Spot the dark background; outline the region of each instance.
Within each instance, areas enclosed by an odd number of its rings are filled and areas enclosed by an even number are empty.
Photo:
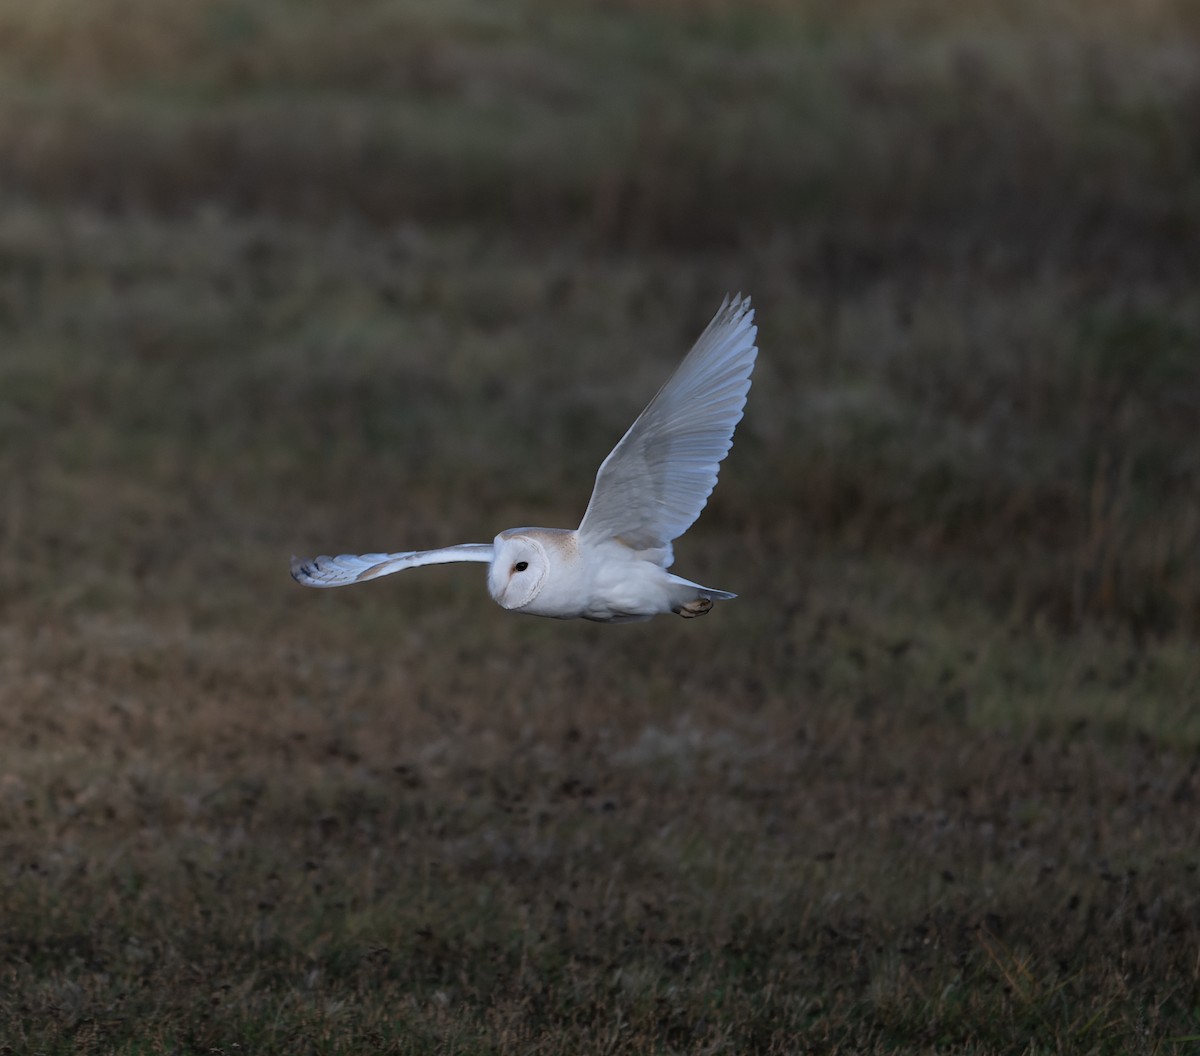
[[[1200,783],[1200,21],[1189,3],[686,3],[67,0],[0,6],[0,1045],[14,1052],[673,1052],[730,1051],[1187,1052],[1200,1032],[1196,815]],[[608,628],[510,617],[489,601],[480,566],[424,569],[346,592],[304,592],[287,578],[289,554],[439,547],[523,524],[576,525],[601,460],[708,321],[725,292],[754,296],[762,351],[744,422],[708,510],[677,547],[679,573],[741,594],[705,619]]]

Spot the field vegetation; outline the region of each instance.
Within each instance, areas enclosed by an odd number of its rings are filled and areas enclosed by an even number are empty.
[[[949,4],[943,0],[410,3],[399,0],[0,0],[0,1053],[1190,1053],[1200,1044],[1200,17],[1186,0]],[[304,592],[287,577],[288,555],[484,542],[503,527],[577,524],[599,462],[717,308],[737,288],[755,296],[762,352],[747,413],[709,509],[677,547],[679,572],[742,595],[701,620],[609,627],[509,617],[488,600],[480,566],[424,569],[348,591]]]

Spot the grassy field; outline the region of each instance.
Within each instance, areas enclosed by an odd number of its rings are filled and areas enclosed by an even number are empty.
[[[1200,1048],[1200,17],[1186,0],[1017,3],[449,2],[293,0],[0,0],[0,1053],[761,1053],[1180,1054]],[[577,524],[597,465],[731,289],[755,296],[762,353],[746,416],[709,509],[677,547],[679,573],[741,594],[702,620],[610,627],[510,617],[488,599],[481,566],[424,569],[345,592],[304,592],[287,577],[288,555],[479,542],[514,524]]]

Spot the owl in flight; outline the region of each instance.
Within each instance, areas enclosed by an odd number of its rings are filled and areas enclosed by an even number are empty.
[[[470,543],[425,551],[291,558],[291,573],[298,582],[309,587],[336,587],[373,579],[416,566],[455,562],[487,563],[490,596],[503,608],[521,613],[564,619],[579,617],[600,622],[632,622],[671,612],[687,618],[707,614],[715,600],[728,600],[736,594],[699,585],[666,571],[673,563],[672,543],[696,521],[716,483],[719,466],[731,447],[733,431],[742,417],[757,351],[751,299],[738,296],[726,300],[687,356],[600,466],[589,503],[578,529],[514,528],[500,532],[491,543]]]

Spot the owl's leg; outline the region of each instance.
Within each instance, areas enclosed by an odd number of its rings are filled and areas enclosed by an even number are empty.
[[[713,602],[711,598],[705,596],[701,596],[684,604],[674,610],[679,616],[686,618],[691,618],[701,616],[709,612],[713,606]]]

